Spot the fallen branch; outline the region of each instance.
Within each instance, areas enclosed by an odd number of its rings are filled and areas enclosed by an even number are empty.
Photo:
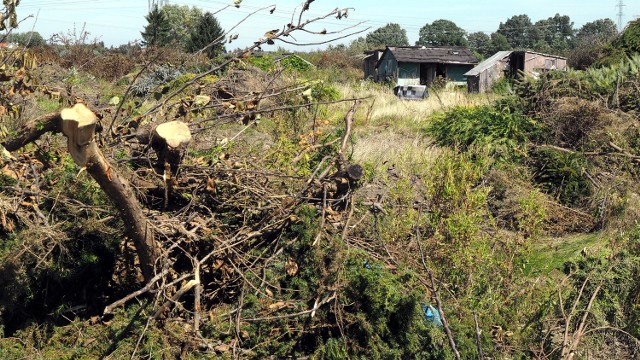
[[[116,172],[110,165],[100,150],[94,138],[97,121],[96,114],[83,104],[77,104],[71,108],[66,108],[58,112],[52,113],[26,123],[20,130],[16,138],[5,141],[3,145],[8,151],[15,151],[36,140],[47,132],[62,132],[67,138],[68,151],[78,166],[85,169],[93,177],[117,208],[124,223],[129,236],[133,241],[139,257],[142,274],[147,282],[154,278],[154,268],[156,260],[160,257],[160,250],[155,241],[152,230],[148,225],[147,220],[137,199],[133,196],[129,182]]]
[[[165,276],[168,271],[168,269],[156,275],[153,279],[152,279],[146,283],[146,285],[142,288],[105,307],[103,314],[104,315],[112,314],[115,309],[125,304],[132,299],[139,296],[144,294],[150,291],[154,288],[154,284]]]
[[[255,322],[275,320],[297,317],[302,316],[308,314],[315,313],[318,309],[332,300],[336,298],[336,293],[334,293],[321,301],[316,303],[314,307],[308,310],[307,310],[292,314],[286,314],[279,316],[256,318],[243,319],[244,321],[249,322]]]
[[[157,319],[161,315],[169,310],[171,306],[171,304],[176,302],[185,294],[195,287],[199,285],[199,281],[194,279],[189,281],[182,286],[177,293],[173,295],[171,299],[165,302],[155,313],[152,318]]]

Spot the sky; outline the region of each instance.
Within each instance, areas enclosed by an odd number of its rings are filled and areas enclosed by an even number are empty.
[[[365,32],[338,41],[337,43],[346,43],[390,22],[398,23],[405,29],[412,45],[416,41],[421,27],[438,19],[449,19],[470,33],[480,31],[488,34],[495,31],[501,23],[514,15],[527,14],[533,22],[553,16],[557,13],[570,16],[576,30],[586,22],[609,17],[617,23],[618,4],[621,0],[522,0],[518,1],[492,0],[449,0],[443,1],[423,0],[419,1],[397,0],[393,1],[371,0],[315,0],[302,20],[311,19],[325,14],[336,8],[352,8],[347,19],[339,20],[333,17],[316,23],[308,29],[319,32],[325,29],[329,32],[351,27],[337,37],[357,31]],[[18,17],[22,19],[18,31],[37,31],[46,39],[57,33],[67,34],[75,28],[77,33],[83,28],[90,33],[90,38],[102,41],[108,46],[115,46],[141,39],[140,33],[146,24],[144,17],[149,11],[149,0],[22,0],[18,9]],[[289,23],[294,12],[299,13],[302,0],[242,0],[239,8],[233,7],[233,0],[168,0],[170,4],[197,6],[204,11],[217,12],[216,16],[224,29],[228,30],[237,25],[230,33],[239,35],[235,42],[226,46],[229,50],[246,47],[269,30],[282,28]],[[301,43],[312,44],[299,49],[303,51],[324,47],[320,43],[330,39],[330,35],[316,35],[302,34],[294,38]],[[624,0],[624,24],[640,15],[640,0]],[[291,45],[275,43],[291,50]],[[271,15],[268,11],[275,5],[276,9]]]

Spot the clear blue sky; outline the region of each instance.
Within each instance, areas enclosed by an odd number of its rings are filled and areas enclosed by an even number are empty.
[[[350,26],[362,21],[367,23],[358,29],[371,27],[370,31],[391,22],[399,23],[406,30],[411,44],[417,40],[419,29],[425,24],[438,19],[448,19],[469,32],[482,31],[488,33],[495,31],[499,24],[513,15],[527,14],[533,22],[559,14],[569,15],[577,28],[587,22],[603,18],[612,18],[617,24],[618,0],[546,0],[526,1],[486,0],[412,1],[404,0],[390,1],[374,0],[317,0],[311,4],[311,11],[305,18],[323,14],[337,7],[354,7],[347,20],[328,19],[312,28],[319,31],[325,28],[330,31],[341,26]],[[19,31],[37,30],[45,39],[56,33],[65,33],[75,27],[79,29],[85,24],[92,37],[105,42],[107,46],[123,44],[140,38],[140,32],[146,23],[144,17],[148,11],[148,0],[22,0],[18,10],[19,18],[34,16],[20,24]],[[303,0],[243,0],[239,9],[231,6],[216,15],[224,28],[229,29],[241,19],[257,9],[276,4],[276,11],[272,15],[266,10],[252,17],[235,30],[240,35],[237,43],[226,46],[231,49],[248,45],[268,30],[279,28],[288,23],[295,8],[301,4]],[[169,0],[171,4],[185,4],[199,7],[206,11],[214,12],[232,4],[234,0]],[[624,23],[631,21],[640,14],[640,0],[626,0]],[[323,41],[325,37],[299,36],[298,41]]]

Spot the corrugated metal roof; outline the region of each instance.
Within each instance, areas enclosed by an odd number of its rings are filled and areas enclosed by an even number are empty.
[[[464,47],[390,47],[385,51],[390,51],[398,62],[419,63],[444,63],[467,64],[475,64],[479,61],[468,48]]]
[[[488,58],[466,73],[465,72],[464,76],[477,76],[484,71],[494,66],[498,62],[502,60],[508,56],[513,52],[511,51],[500,51]]]

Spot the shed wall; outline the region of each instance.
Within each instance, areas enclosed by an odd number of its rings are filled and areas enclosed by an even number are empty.
[[[420,85],[420,65],[415,63],[399,63],[398,68],[398,74],[397,85],[403,86],[408,85]]]
[[[524,72],[532,72],[538,70],[545,69],[549,70],[554,69],[562,70],[566,69],[566,59],[550,56],[546,56],[541,54],[525,52],[525,57]]]
[[[469,71],[473,68],[473,65],[459,65],[451,64],[447,66],[447,78],[454,80],[453,81],[459,82],[463,82],[467,79],[464,75],[464,74]]]
[[[378,64],[378,81],[395,81],[397,77],[397,63],[394,57],[390,52],[386,52],[384,56],[380,60]]]
[[[374,54],[365,58],[364,63],[364,78],[365,80],[370,79],[375,79],[376,73],[376,69],[375,67],[378,59],[377,58],[375,54]]]

